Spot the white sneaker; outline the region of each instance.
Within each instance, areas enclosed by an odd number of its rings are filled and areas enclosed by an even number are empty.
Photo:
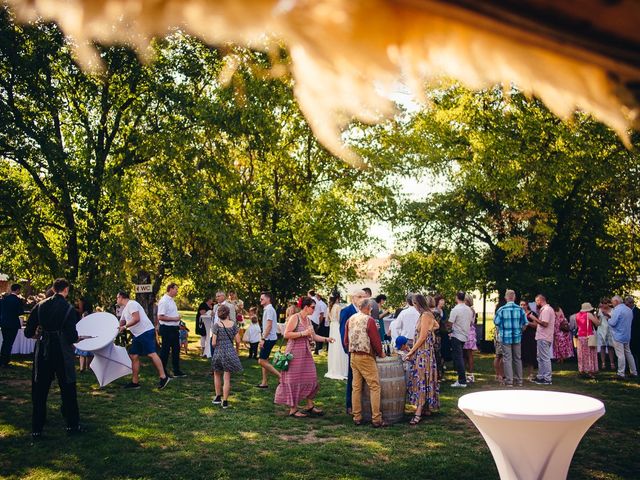
[[[475,381],[474,375],[472,374],[466,376],[467,382],[468,383],[474,383]]]
[[[451,384],[451,387],[454,388],[466,388],[467,386],[466,384],[462,384],[457,381],[455,383]]]

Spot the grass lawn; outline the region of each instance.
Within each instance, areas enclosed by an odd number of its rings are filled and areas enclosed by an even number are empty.
[[[451,389],[446,381],[441,391],[442,411],[413,428],[405,422],[386,429],[353,426],[343,407],[345,383],[326,379],[326,356],[321,356],[317,362],[321,387],[317,402],[326,412],[325,417],[316,419],[293,419],[286,416],[285,408],[272,404],[275,381],[267,392],[253,387],[259,380],[260,370],[256,362],[247,360],[243,351],[244,373],[234,378],[230,409],[224,410],[212,404],[212,382],[208,375],[209,363],[197,355],[197,340],[190,320],[191,338],[190,354],[182,359],[187,378],[173,380],[164,391],[157,391],[155,373],[149,361],[143,360],[140,391],[124,391],[122,387],[130,378],[124,378],[100,390],[91,371],[78,376],[78,394],[82,421],[90,429],[83,436],[69,438],[64,434],[57,387],[52,388],[44,439],[34,447],[30,446],[30,360],[26,357],[18,358],[13,369],[0,371],[0,477],[38,479],[171,478],[206,479],[400,479],[405,478],[496,479],[497,471],[487,446],[476,428],[457,407],[457,400],[463,393],[499,388],[493,380],[490,355],[477,355],[476,384],[464,392]],[[608,411],[586,435],[575,455],[569,474],[570,479],[595,478],[601,479],[636,478],[640,477],[640,385],[636,382],[615,382],[611,372],[601,373],[596,382],[576,378],[575,363],[554,366],[554,390],[582,393],[601,399]],[[526,388],[542,388],[529,383]],[[537,446],[522,445],[523,449]]]

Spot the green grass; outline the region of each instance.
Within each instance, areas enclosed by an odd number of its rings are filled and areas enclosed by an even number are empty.
[[[187,378],[173,380],[164,391],[155,390],[155,372],[148,361],[143,361],[140,391],[125,391],[121,388],[127,377],[100,390],[91,372],[79,375],[78,394],[82,420],[91,429],[81,437],[64,436],[57,387],[51,389],[45,439],[34,447],[30,447],[30,359],[18,358],[16,369],[0,370],[0,477],[7,478],[101,479],[105,478],[274,479],[389,479],[408,478],[496,479],[497,471],[487,446],[478,431],[456,405],[459,396],[470,391],[499,388],[494,382],[490,356],[476,356],[476,385],[465,392],[453,391],[446,382],[441,390],[442,412],[413,428],[404,423],[382,430],[353,426],[343,407],[345,383],[325,379],[326,357],[320,356],[317,364],[321,386],[317,402],[327,412],[324,418],[299,420],[286,417],[285,408],[273,404],[274,382],[271,389],[264,391],[252,387],[259,381],[260,370],[256,363],[243,357],[244,373],[234,378],[230,409],[225,410],[212,406],[212,383],[208,376],[209,362],[197,356],[197,339],[191,324],[191,354],[182,359]],[[554,367],[554,390],[582,393],[604,400],[608,413],[587,432],[576,453],[569,474],[570,479],[598,478],[603,479],[637,478],[640,471],[640,386],[634,382],[615,382],[611,372],[601,373],[596,382],[576,378],[575,363]],[[543,388],[530,384],[526,388]]]

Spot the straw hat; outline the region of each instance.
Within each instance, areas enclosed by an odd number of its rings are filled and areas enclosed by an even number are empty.
[[[588,312],[593,311],[594,307],[593,309],[592,305],[588,302],[581,304],[581,312]]]

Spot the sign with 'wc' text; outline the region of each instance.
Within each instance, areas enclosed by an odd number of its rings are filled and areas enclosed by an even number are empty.
[[[152,293],[152,285],[150,284],[138,284],[140,285],[135,285],[135,292],[138,293]]]

